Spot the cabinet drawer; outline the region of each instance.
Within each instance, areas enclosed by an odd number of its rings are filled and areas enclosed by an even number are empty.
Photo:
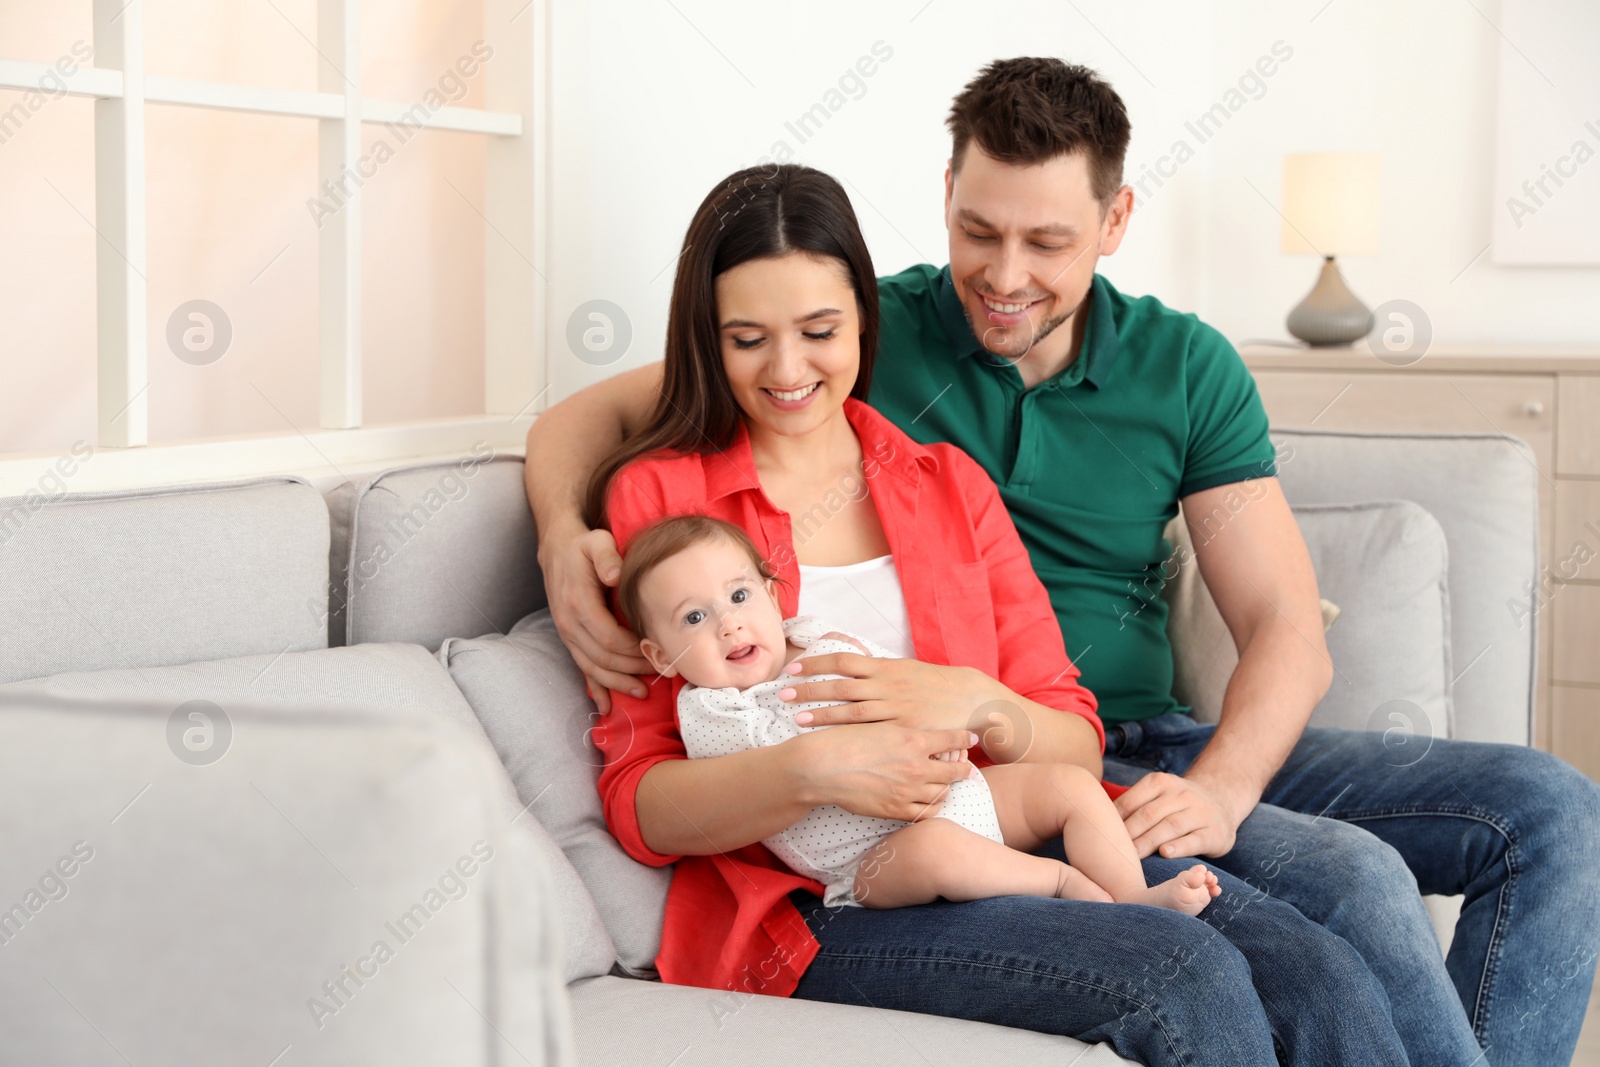
[[[1253,373],[1273,427],[1408,433],[1502,433],[1520,437],[1533,447],[1541,473],[1553,474],[1556,385],[1554,376],[1459,375],[1376,372],[1341,373],[1259,369]]]

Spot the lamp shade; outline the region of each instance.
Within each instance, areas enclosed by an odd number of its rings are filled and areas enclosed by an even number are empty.
[[[1284,160],[1281,247],[1284,253],[1311,253],[1325,256],[1344,255],[1372,255],[1378,252],[1380,217],[1380,156],[1370,153],[1314,153],[1285,155]]]

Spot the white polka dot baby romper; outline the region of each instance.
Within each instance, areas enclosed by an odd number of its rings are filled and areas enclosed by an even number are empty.
[[[802,733],[830,727],[802,727],[793,722],[797,712],[829,706],[835,702],[785,703],[776,694],[796,682],[840,677],[836,675],[813,675],[804,679],[785,675],[743,690],[684,686],[678,700],[679,727],[689,758],[708,758],[781,743]],[[885,836],[909,823],[857,815],[834,804],[815,808],[792,827],[762,841],[776,856],[797,872],[825,884],[824,904],[861,906],[852,893],[856,870],[864,856]],[[936,815],[1003,844],[993,798],[982,774],[953,783]],[[797,617],[783,623],[788,640],[816,655],[861,651],[852,644],[822,635],[833,631],[813,617]],[[873,656],[890,657],[888,650],[857,637]]]

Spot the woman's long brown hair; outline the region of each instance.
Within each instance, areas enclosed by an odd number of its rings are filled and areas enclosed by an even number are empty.
[[[679,260],[669,310],[662,390],[646,428],[626,442],[597,468],[589,484],[584,515],[592,529],[605,526],[608,489],[617,472],[633,459],[659,450],[683,454],[718,452],[732,444],[743,415],[725,377],[715,280],[720,274],[747,261],[799,252],[836,259],[848,269],[861,316],[860,368],[850,396],[864,401],[869,390],[879,330],[878,292],[870,255],[847,195],[835,179],[815,169],[796,164],[749,167],[726,178],[703,201],[690,224]]]

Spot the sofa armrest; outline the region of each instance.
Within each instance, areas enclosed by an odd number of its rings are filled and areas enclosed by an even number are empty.
[[[547,864],[525,830],[504,818],[494,756],[460,728],[418,711],[301,705],[155,701],[148,698],[76,700],[18,688],[0,693],[0,811],[30,815],[8,820],[0,864],[0,940],[8,964],[0,970],[0,1019],[8,1063],[105,1063],[108,1043],[128,1062],[217,1063],[246,1058],[265,1063],[292,1045],[295,1064],[503,1064],[510,1044],[523,1062],[564,1066],[574,1062],[571,1003],[564,984],[562,932]]]

